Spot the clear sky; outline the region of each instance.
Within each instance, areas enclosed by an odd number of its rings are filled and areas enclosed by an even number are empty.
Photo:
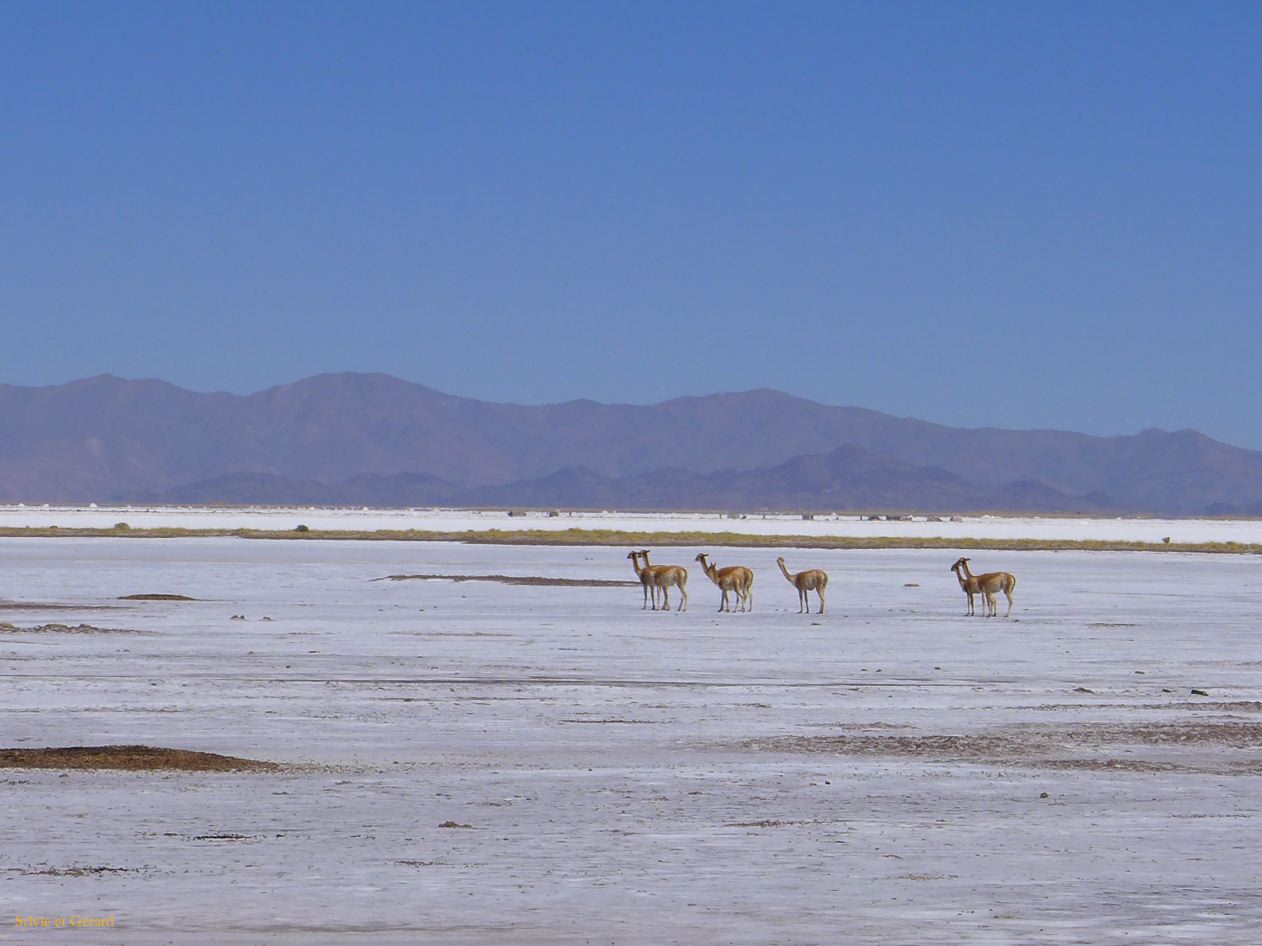
[[[1262,3],[557,3],[8,3],[0,19],[0,382],[43,385],[104,372],[244,393],[327,370],[384,371],[455,394],[532,404],[578,398],[646,403],[674,396],[770,386],[815,399],[967,426],[1058,427],[1106,434],[1191,426],[1239,445],[1262,447]]]

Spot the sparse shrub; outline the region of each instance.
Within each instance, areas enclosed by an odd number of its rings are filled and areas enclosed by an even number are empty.
[[[294,532],[310,532],[309,526],[305,524],[300,524],[295,527]]]
[[[131,527],[129,523],[125,521],[121,521],[114,524],[113,529],[119,531],[123,531],[130,530]]]

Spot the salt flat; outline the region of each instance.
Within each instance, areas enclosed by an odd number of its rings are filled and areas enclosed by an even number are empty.
[[[968,618],[945,551],[783,551],[791,568],[824,567],[832,574],[827,615],[798,615],[796,594],[774,568],[775,550],[715,549],[718,564],[748,563],[758,571],[753,614],[715,614],[719,596],[682,548],[655,557],[691,567],[687,613],[642,612],[639,587],[519,587],[490,582],[372,581],[396,573],[633,579],[624,550],[422,543],[97,538],[0,540],[1,620],[20,626],[82,623],[131,633],[0,632],[0,747],[149,744],[293,763],[285,773],[222,774],[1,769],[6,817],[0,820],[0,888],[9,915],[115,915],[114,931],[0,930],[0,940],[25,943],[751,943],[1257,943],[1262,925],[1262,649],[1262,558],[1164,553],[971,553],[976,570],[1006,568],[1019,576],[1013,620]],[[186,594],[197,601],[120,601],[122,594]]]
[[[1211,542],[1262,543],[1262,519],[1129,518],[969,515],[950,518],[918,516],[899,520],[875,520],[855,514],[819,514],[807,520],[799,513],[632,513],[617,511],[524,511],[427,508],[362,509],[319,507],[175,507],[132,505],[96,506],[8,505],[0,505],[0,527],[109,528],[121,521],[138,528],[291,530],[301,524],[315,530],[519,531],[576,529],[663,532],[731,532],[748,535],[1075,540],[1108,540],[1188,543]]]

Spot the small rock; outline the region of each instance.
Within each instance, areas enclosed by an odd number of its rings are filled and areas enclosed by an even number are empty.
[[[1095,692],[1085,687],[1080,686],[1075,688],[1073,692],[1092,694]]]
[[[1190,692],[1192,695],[1207,696],[1209,695],[1207,691],[1197,688],[1192,688]]]
[[[1046,799],[1050,797],[1048,792],[1044,791],[1045,792],[1041,792],[1039,797],[1042,799]]]

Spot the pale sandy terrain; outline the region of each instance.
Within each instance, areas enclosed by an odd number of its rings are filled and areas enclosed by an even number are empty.
[[[973,515],[935,521],[922,515],[906,521],[872,521],[857,515],[820,515],[804,520],[800,514],[748,514],[743,516],[709,513],[560,512],[556,517],[537,510],[510,517],[508,510],[406,509],[358,509],[315,507],[264,507],[36,506],[0,504],[0,527],[109,528],[121,521],[135,528],[161,528],[291,530],[302,524],[314,530],[502,531],[583,529],[658,532],[731,532],[750,535],[783,535],[976,539],[1119,540],[1159,543],[1168,536],[1175,543],[1221,542],[1262,543],[1262,519],[1178,519],[1057,517]]]
[[[657,557],[690,565],[691,608],[686,614],[641,612],[639,587],[520,587],[491,582],[370,581],[394,573],[632,578],[624,550],[319,541],[2,539],[0,621],[23,627],[88,624],[120,633],[0,632],[0,748],[139,743],[296,764],[282,773],[109,772],[1,769],[0,941],[17,943],[860,944],[1254,944],[1262,941],[1262,557],[1128,553],[972,553],[976,570],[1005,567],[1020,577],[1013,620],[968,618],[945,551],[784,552],[791,568],[826,567],[832,574],[828,615],[797,615],[796,593],[775,570],[775,550],[716,549],[718,564],[746,563],[758,571],[754,614],[717,615],[718,596],[682,548]],[[17,930],[13,916],[115,915],[116,930]],[[197,601],[119,601],[122,594],[183,593]]]

